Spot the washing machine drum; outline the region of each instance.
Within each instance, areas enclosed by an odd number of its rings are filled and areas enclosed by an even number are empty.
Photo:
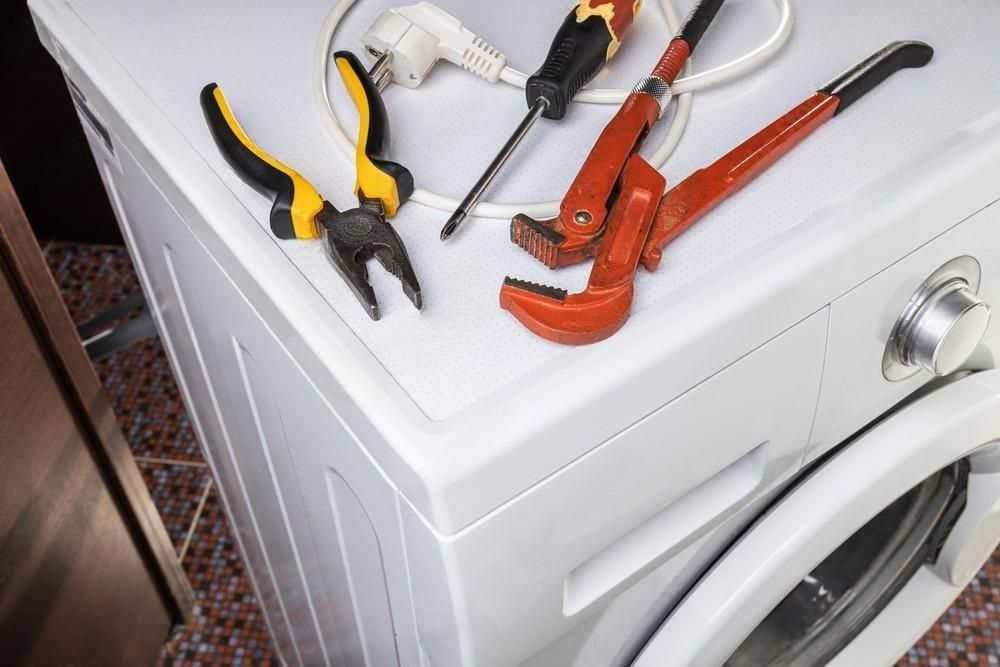
[[[968,459],[963,459],[936,474],[893,503],[852,536],[803,579],[752,632],[725,664],[737,667],[826,664],[861,633],[871,620],[875,618],[923,565],[935,562],[947,536],[965,506],[969,466]]]
[[[921,397],[852,441],[786,493],[735,543],[678,605],[633,663],[640,667],[679,665],[733,666],[843,664],[891,664],[919,638],[975,574],[1000,541],[1000,415],[1000,370],[974,374]]]

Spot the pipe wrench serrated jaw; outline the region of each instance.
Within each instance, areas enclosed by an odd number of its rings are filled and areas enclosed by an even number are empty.
[[[564,215],[548,220],[536,220],[524,214],[517,215],[512,221],[510,231],[511,241],[523,249],[540,262],[553,269],[577,263],[593,257],[597,251],[603,231],[603,216],[596,216],[588,210],[581,210],[570,214],[568,221]]]
[[[626,166],[637,152],[642,140],[659,117],[660,108],[656,99],[647,93],[631,95],[600,136],[581,168],[562,202],[559,216],[550,220],[539,221],[523,215],[514,218],[511,225],[511,240],[551,269],[580,262],[595,256],[606,232],[606,222],[624,186]]]

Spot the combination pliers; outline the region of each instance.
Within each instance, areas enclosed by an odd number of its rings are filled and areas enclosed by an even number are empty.
[[[278,238],[308,240],[325,238],[330,260],[374,321],[381,315],[374,291],[369,283],[366,261],[373,258],[400,280],[404,292],[418,310],[422,308],[421,290],[403,242],[387,219],[393,217],[414,192],[414,179],[408,169],[386,158],[390,137],[388,114],[374,79],[354,54],[340,50],[334,57],[345,86],[361,116],[356,164],[357,176],[354,188],[360,207],[341,212],[321,197],[306,179],[262,150],[245,132],[237,121],[221,89],[214,83],[207,85],[201,92],[201,105],[213,137],[223,156],[243,180],[274,202],[269,217],[272,231]]]

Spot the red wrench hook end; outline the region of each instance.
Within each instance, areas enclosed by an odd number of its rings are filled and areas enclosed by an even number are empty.
[[[570,295],[564,290],[530,283],[507,277],[500,292],[500,305],[537,336],[556,343],[576,346],[592,344],[607,339],[619,330],[626,322],[630,313],[634,290],[631,282],[608,290],[587,290],[583,293]]]

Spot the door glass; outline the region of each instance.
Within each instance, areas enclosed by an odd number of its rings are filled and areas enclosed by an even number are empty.
[[[738,667],[758,667],[762,665],[813,665],[826,663],[851,641],[889,602],[923,564],[934,561],[943,542],[964,508],[968,463],[963,460],[939,472],[894,502],[853,535],[799,583],[741,645],[726,664]]]

